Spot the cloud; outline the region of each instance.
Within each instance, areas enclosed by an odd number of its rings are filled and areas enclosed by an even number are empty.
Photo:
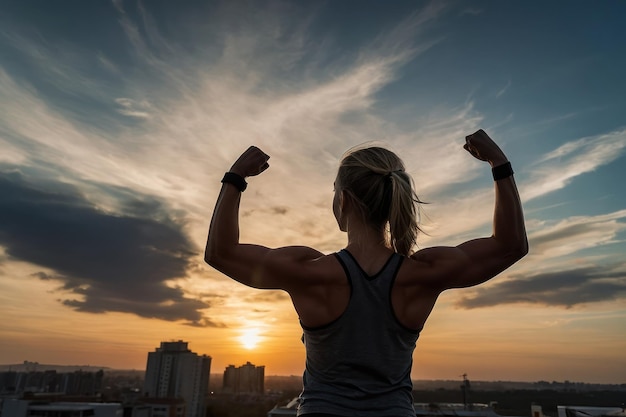
[[[511,80],[508,80],[507,84],[499,90],[496,93],[495,98],[499,98],[510,88],[511,84]]]
[[[142,119],[147,119],[151,118],[150,108],[152,107],[148,101],[144,100],[138,102],[138,101],[127,98],[118,98],[114,100],[120,107],[117,112],[126,116],[139,118]]]
[[[15,75],[16,79],[28,80],[37,87],[39,94],[62,101],[67,100],[78,100],[82,107],[71,109],[75,116],[79,115],[96,103],[103,104],[109,99],[109,94],[121,87],[115,79],[108,76],[112,74],[118,75],[119,70],[111,60],[101,51],[96,52],[81,46],[80,42],[70,43],[54,35],[40,33],[36,30],[28,31],[11,21],[2,21],[4,31],[0,31],[0,48],[9,56],[15,55],[18,59],[4,61],[1,70]]]
[[[126,196],[127,200],[119,205],[123,211],[107,212],[99,209],[73,186],[53,181],[41,181],[35,183],[16,171],[10,172],[0,172],[0,242],[9,258],[31,263],[54,272],[40,272],[35,275],[40,279],[62,281],[61,293],[70,293],[75,297],[61,300],[64,305],[79,311],[98,313],[113,311],[131,313],[139,316],[174,321],[181,320],[194,325],[216,325],[203,316],[202,310],[211,306],[204,301],[187,298],[182,288],[166,286],[165,281],[185,277],[193,257],[197,256],[197,250],[184,233],[184,225],[171,219],[166,206],[150,197],[133,193]]]
[[[626,223],[618,221],[626,218],[626,209],[611,213],[595,216],[578,216],[565,219],[551,225],[545,222],[536,225],[533,233],[529,237],[529,242],[532,249],[532,256],[556,257],[571,254],[584,249],[615,243],[618,234],[626,229]]]
[[[470,15],[474,16],[479,15],[483,13],[483,10],[478,8],[472,7],[466,7],[459,12],[460,15]]]
[[[626,148],[626,128],[608,133],[584,138],[564,144],[543,156],[534,168],[530,180],[524,184],[522,194],[525,200],[530,200],[563,188],[577,176],[594,171],[598,167],[609,164],[621,156]]]
[[[547,272],[529,276],[514,275],[508,280],[486,287],[478,288],[469,295],[463,297],[457,302],[457,306],[467,309],[508,304],[523,303],[565,307],[569,308],[578,305],[626,298],[626,263],[615,266],[592,266],[553,272]]]

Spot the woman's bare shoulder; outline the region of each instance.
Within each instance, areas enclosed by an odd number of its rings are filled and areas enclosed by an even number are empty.
[[[318,285],[326,283],[335,279],[338,272],[341,273],[342,269],[334,253],[330,253],[326,254],[312,248],[301,246],[297,247],[293,246],[284,248],[273,254],[276,256],[275,261],[279,261],[280,257],[284,256],[290,260],[289,264],[292,265],[285,272],[292,277],[298,277],[299,285]]]
[[[397,279],[399,285],[427,287],[437,287],[439,282],[441,281],[442,271],[437,264],[448,255],[448,248],[434,247],[423,249],[406,258],[403,264],[401,271]]]
[[[333,278],[334,275],[338,272],[343,273],[343,269],[335,253],[319,253],[319,256],[310,259],[308,268],[312,275],[317,278],[326,281]]]

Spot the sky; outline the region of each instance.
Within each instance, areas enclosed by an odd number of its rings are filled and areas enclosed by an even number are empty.
[[[482,128],[503,148],[514,168],[525,213],[531,253],[518,264],[481,286],[444,292],[422,332],[414,356],[413,379],[459,379],[465,372],[472,380],[563,381],[626,383],[626,197],[623,182],[626,177],[626,2],[425,1],[91,1],[4,0],[0,7],[0,363],[88,364],[123,369],[145,369],[147,354],[166,340],[186,340],[194,352],[212,356],[212,373],[220,373],[228,364],[266,365],[266,375],[300,375],[305,365],[300,326],[287,293],[246,288],[213,270],[202,260],[207,231],[223,174],[247,147],[255,144],[271,156],[269,170],[250,180],[241,202],[241,241],[269,246],[308,245],[330,254],[347,244],[332,215],[333,180],[343,151],[363,143],[382,144],[402,156],[423,204],[418,248],[455,244],[491,234],[494,193],[489,166],[472,158],[462,147],[465,136]]]

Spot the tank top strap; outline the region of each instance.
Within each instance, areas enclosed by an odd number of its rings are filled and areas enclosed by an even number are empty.
[[[402,255],[394,252],[379,271],[373,275],[370,275],[365,272],[351,253],[347,249],[343,249],[336,253],[348,276],[353,278],[360,277],[368,281],[372,281],[382,277],[395,277],[403,259]]]

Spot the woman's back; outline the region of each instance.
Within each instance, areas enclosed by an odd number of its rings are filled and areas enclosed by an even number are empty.
[[[301,397],[300,413],[321,413],[345,415],[355,411],[364,416],[414,416],[411,393],[412,389],[410,376],[413,350],[420,332],[405,327],[397,320],[391,302],[391,292],[399,270],[405,258],[398,254],[392,253],[383,267],[375,274],[366,273],[348,250],[343,250],[335,255],[344,270],[351,291],[346,308],[335,320],[322,326],[314,328],[303,325],[303,339],[307,353],[304,387]]]
[[[313,328],[323,326],[339,318],[347,308],[351,292],[351,287],[345,269],[335,254],[321,256],[292,279],[302,281],[304,284],[288,290],[300,321],[304,326]],[[405,258],[400,267],[390,295],[391,306],[397,319],[404,327],[414,330],[421,329],[430,313],[439,293],[438,289],[419,277],[429,275],[426,266],[410,258]],[[375,251],[358,251],[348,247],[347,251],[365,275],[375,276],[389,260],[393,252],[384,246]],[[315,285],[303,285],[307,282],[315,282]]]

